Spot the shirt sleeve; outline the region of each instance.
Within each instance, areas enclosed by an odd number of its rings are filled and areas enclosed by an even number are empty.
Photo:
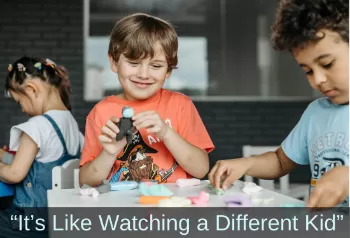
[[[97,137],[101,134],[101,130],[102,129],[97,126],[95,121],[91,118],[87,117],[86,124],[84,142],[80,163],[80,166],[82,166],[88,162],[92,161],[93,160],[100,154],[102,150],[102,146],[99,141]]]
[[[281,146],[284,152],[287,156],[289,158],[296,163],[301,165],[305,165],[309,164],[309,159],[307,141],[308,124],[310,119],[310,114],[311,107],[309,106],[304,112],[297,124],[289,134],[285,140],[283,141]]]
[[[40,149],[42,146],[43,141],[46,139],[42,137],[46,134],[42,133],[41,134],[40,128],[42,127],[38,126],[43,123],[40,119],[36,118],[32,118],[28,121],[12,127],[10,131],[10,142],[9,146],[10,150],[15,151],[19,150],[20,140],[22,133],[26,133],[37,145],[39,150],[37,156],[40,157],[41,153]]]
[[[84,135],[80,132],[79,134],[80,148],[81,151],[79,152],[82,152],[84,145]]]
[[[199,148],[205,150],[209,153],[214,150],[214,146],[212,141],[202,120],[194,104],[190,99],[185,99],[182,104],[183,106],[181,114],[178,115],[182,118],[178,118],[180,122],[179,131],[179,135],[183,137],[186,141]]]

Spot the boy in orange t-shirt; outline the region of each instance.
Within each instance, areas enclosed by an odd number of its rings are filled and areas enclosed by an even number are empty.
[[[214,146],[198,113],[190,98],[182,94],[170,91],[162,88],[166,78],[170,76],[172,69],[176,69],[177,61],[178,40],[174,28],[167,22],[155,17],[144,14],[133,14],[118,21],[112,32],[108,52],[112,71],[118,74],[118,78],[123,89],[122,94],[107,97],[96,105],[89,114],[86,122],[85,139],[80,166],[80,184],[86,184],[93,186],[100,184],[102,180],[107,179],[111,181],[136,180],[156,180],[160,183],[169,182],[174,182],[179,178],[204,177],[209,170],[209,162],[208,153],[213,150]],[[134,111],[133,126],[137,129],[129,145],[125,137],[117,142],[116,137],[119,130],[116,124],[122,116],[123,107],[131,107]]]

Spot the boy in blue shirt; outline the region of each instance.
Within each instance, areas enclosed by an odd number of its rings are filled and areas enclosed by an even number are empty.
[[[298,123],[276,151],[252,157],[228,160],[218,161],[209,174],[209,179],[216,188],[226,188],[230,184],[244,175],[248,175],[264,179],[276,179],[289,173],[298,165],[310,164],[311,174],[311,194],[307,203],[308,207],[332,207],[342,205],[348,206],[349,184],[349,67],[349,29],[349,10],[348,1],[342,0],[337,1],[327,0],[285,0],[280,3],[273,28],[272,40],[275,49],[282,51],[286,50],[292,53],[298,63],[305,73],[311,87],[320,92],[325,96],[314,101],[308,106]],[[223,185],[219,183],[223,180]]]

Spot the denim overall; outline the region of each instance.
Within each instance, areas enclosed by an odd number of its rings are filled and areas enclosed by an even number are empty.
[[[15,194],[14,205],[18,207],[47,207],[47,190],[52,189],[52,170],[55,166],[59,166],[63,165],[66,161],[77,158],[80,158],[80,144],[76,155],[71,155],[69,154],[61,131],[54,120],[48,115],[44,114],[43,116],[47,118],[54,128],[61,142],[64,149],[63,153],[59,159],[55,161],[46,163],[42,163],[35,160],[34,161],[27,175],[24,180],[20,183],[16,185],[15,190]]]
[[[11,216],[17,215],[28,216],[34,215],[36,217],[47,218],[47,191],[52,189],[52,169],[56,166],[61,166],[67,161],[73,159],[80,158],[80,144],[76,155],[69,155],[64,138],[56,122],[48,115],[44,114],[43,116],[48,119],[54,128],[59,138],[64,149],[64,151],[60,158],[52,162],[42,163],[35,160],[34,161],[27,175],[22,182],[15,185],[15,197],[12,205],[6,212],[13,230],[19,230],[19,223],[15,220],[10,220]],[[35,226],[35,224],[31,224],[28,226]]]

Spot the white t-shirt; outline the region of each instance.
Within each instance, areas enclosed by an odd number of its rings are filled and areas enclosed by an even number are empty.
[[[20,137],[23,131],[30,136],[32,140],[36,143],[39,149],[36,158],[37,161],[44,163],[55,161],[60,158],[64,151],[63,146],[53,126],[48,119],[43,116],[36,116],[31,118],[26,122],[12,127],[10,133],[10,150],[17,151],[20,143]],[[82,150],[84,141],[84,137],[80,131],[77,123],[70,111],[52,110],[45,113],[50,116],[56,123],[61,131],[65,141],[68,153],[72,155],[77,155],[78,150],[80,144],[80,153]]]

